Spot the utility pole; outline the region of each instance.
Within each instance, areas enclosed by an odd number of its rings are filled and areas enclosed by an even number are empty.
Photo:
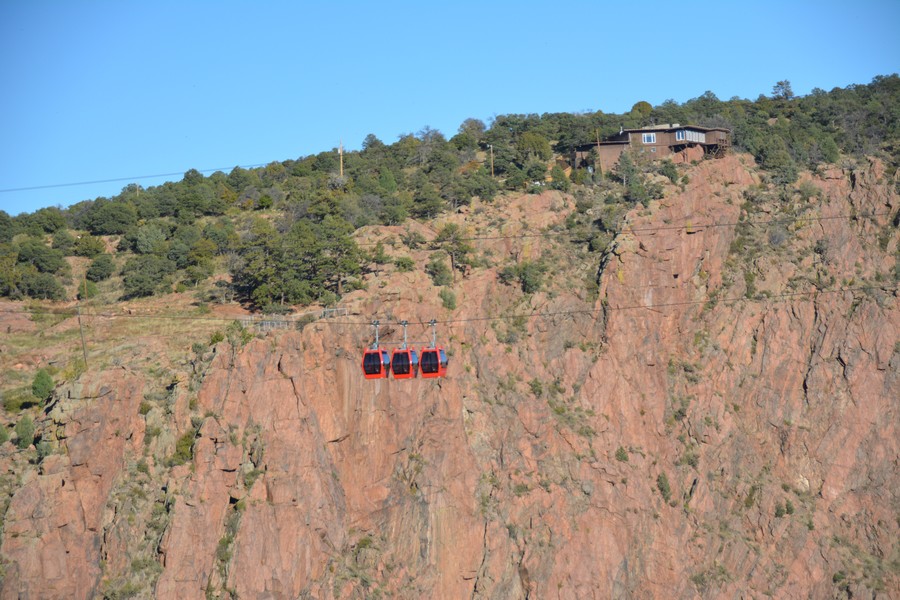
[[[491,178],[495,177],[494,176],[494,163],[493,146],[492,144],[488,144],[490,151]]]
[[[340,173],[340,177],[343,178],[343,156],[342,139],[339,144],[339,151]]]
[[[85,371],[88,367],[88,362],[85,339],[81,317],[81,299],[79,299],[77,305],[77,315],[81,339]],[[83,275],[83,297],[87,297],[86,272]]]

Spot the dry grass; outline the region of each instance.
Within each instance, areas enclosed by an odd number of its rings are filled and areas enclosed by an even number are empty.
[[[108,306],[89,304],[83,308],[82,322],[89,366],[92,370],[125,364],[144,365],[156,371],[177,369],[189,360],[194,342],[207,342],[215,331],[224,329],[230,321],[228,317],[211,314],[193,305],[190,296],[174,294],[169,296]],[[60,306],[48,303],[27,305],[7,303],[7,311],[31,310],[30,320],[34,325],[31,331],[14,330],[4,335],[1,342],[0,371],[5,374],[0,381],[0,393],[30,384],[37,369],[49,367],[57,383],[76,377],[83,369],[81,338],[77,317],[34,313],[38,311],[61,310]],[[5,328],[2,322],[4,315],[0,312],[0,328]],[[71,311],[72,307],[64,306],[63,310]],[[21,321],[21,314],[14,314]]]

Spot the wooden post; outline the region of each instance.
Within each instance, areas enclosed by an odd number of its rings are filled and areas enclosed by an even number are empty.
[[[84,332],[81,317],[81,301],[79,298],[77,305],[77,315],[80,333],[85,369],[86,371],[88,367],[88,362]],[[84,297],[87,296],[86,273],[83,276],[83,281]]]

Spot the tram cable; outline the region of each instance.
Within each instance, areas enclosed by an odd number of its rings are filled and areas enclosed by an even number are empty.
[[[439,319],[424,321],[406,321],[408,325],[430,326],[432,322],[443,325],[449,325],[461,323],[502,321],[519,319],[546,318],[591,314],[624,310],[656,309],[707,304],[711,299],[703,300],[647,304],[640,304],[617,306],[608,305],[601,308],[542,312],[516,313],[508,315],[489,315],[461,318]],[[283,324],[296,324],[299,320],[274,317],[269,317],[217,316],[94,312],[82,310],[80,316],[108,319],[126,319],[221,322],[246,321],[253,323],[261,322]],[[750,298],[744,296],[716,299],[720,303],[757,302],[838,293],[880,291],[887,293],[897,293],[900,288],[879,286],[858,286],[832,289],[824,289],[776,294],[759,294]],[[25,307],[9,309],[0,309],[0,313],[11,314],[28,314],[40,316],[52,316],[73,317],[77,316],[77,309],[49,310]],[[357,326],[372,327],[372,321],[336,321],[329,318],[320,318],[310,323],[339,326]],[[403,320],[379,321],[380,324],[403,325]],[[636,291],[649,289],[649,287],[635,288]]]

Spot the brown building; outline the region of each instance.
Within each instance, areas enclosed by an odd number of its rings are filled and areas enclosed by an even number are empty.
[[[598,166],[604,173],[614,167],[623,151],[631,146],[636,152],[648,153],[654,158],[669,158],[677,162],[688,162],[709,155],[717,157],[723,155],[729,145],[729,130],[722,128],[710,128],[695,126],[684,126],[677,124],[666,124],[638,129],[625,129],[601,142],[581,145],[575,148],[573,165],[577,168],[587,166]],[[594,165],[590,164],[595,159]]]

